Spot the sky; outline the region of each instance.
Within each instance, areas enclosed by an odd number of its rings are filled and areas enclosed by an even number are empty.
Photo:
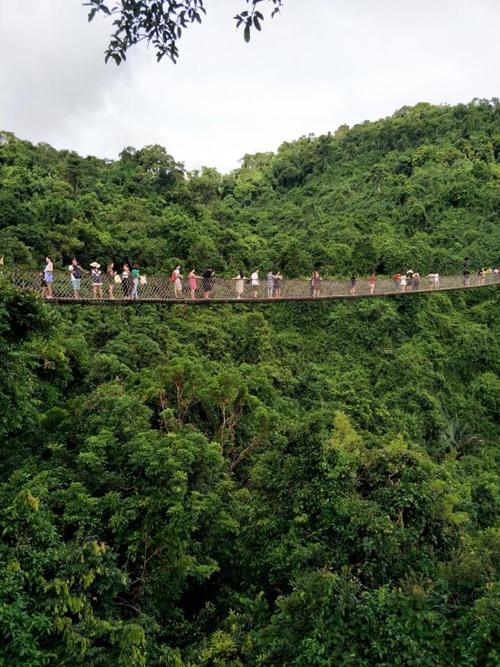
[[[179,43],[180,58],[176,66],[166,59],[157,64],[154,50],[143,45],[132,48],[124,65],[105,64],[103,55],[112,27],[109,19],[99,18],[90,23],[81,0],[0,0],[0,127],[34,143],[47,142],[57,148],[114,159],[124,147],[160,144],[189,170],[212,165],[224,173],[238,167],[238,161],[247,153],[276,150],[281,143],[312,133],[318,135],[348,125],[387,116],[403,106],[423,102],[454,104],[478,98],[500,97],[500,2],[496,0],[286,0],[279,16],[265,19],[262,33],[254,32],[249,45],[235,26],[233,15],[246,7],[245,0],[205,0],[207,16],[203,24],[191,27]]]

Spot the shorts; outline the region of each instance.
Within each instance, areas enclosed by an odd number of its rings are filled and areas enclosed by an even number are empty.
[[[53,281],[53,272],[47,271],[46,271],[44,275],[45,281],[48,283],[52,283]]]
[[[72,278],[71,281],[73,289],[73,290],[78,291],[80,290],[81,284],[81,279]]]

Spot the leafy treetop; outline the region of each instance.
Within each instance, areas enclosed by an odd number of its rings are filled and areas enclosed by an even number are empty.
[[[115,18],[113,24],[115,28],[105,55],[106,63],[111,57],[118,65],[126,59],[126,53],[130,47],[142,41],[152,44],[156,51],[157,62],[167,55],[175,64],[179,55],[177,44],[183,33],[192,23],[202,23],[202,16],[206,14],[205,0],[184,0],[180,3],[173,0],[90,0],[84,4],[90,8],[88,17],[90,22],[99,13]],[[245,42],[249,42],[252,29],[261,30],[261,23],[264,19],[264,15],[259,9],[259,4],[265,0],[246,0],[249,9],[243,10],[234,17],[237,27],[243,26]],[[282,0],[266,0],[274,5],[270,16],[276,15],[282,5]]]

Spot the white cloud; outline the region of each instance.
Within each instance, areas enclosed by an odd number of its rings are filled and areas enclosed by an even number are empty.
[[[181,57],[176,67],[166,60],[157,65],[153,51],[140,47],[130,52],[128,62],[119,67],[103,64],[103,53],[112,24],[104,19],[87,24],[86,9],[76,0],[2,0],[2,22],[0,28],[0,62],[9,64],[0,69],[0,127],[32,141],[46,141],[60,148],[72,148],[82,153],[115,158],[124,146],[160,143],[191,169],[207,163],[228,171],[246,153],[275,149],[284,140],[291,140],[303,134],[326,132],[345,122],[349,124],[388,115],[401,106],[423,101],[450,103],[500,95],[500,42],[497,38],[500,10],[497,0],[287,0],[280,16],[265,22],[264,30],[245,45],[231,18],[244,0],[206,0],[208,16],[204,24],[189,29],[180,43]]]

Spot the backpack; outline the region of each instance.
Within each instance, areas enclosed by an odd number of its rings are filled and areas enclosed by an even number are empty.
[[[175,282],[177,278],[177,276],[175,272],[176,271],[172,272],[170,279],[170,282],[175,283]]]

